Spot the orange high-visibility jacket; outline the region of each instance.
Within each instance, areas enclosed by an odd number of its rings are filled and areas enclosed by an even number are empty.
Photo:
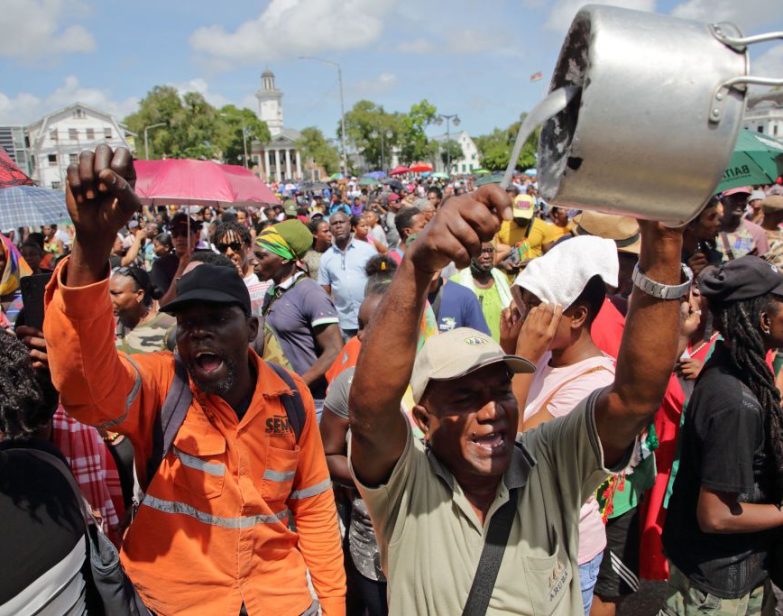
[[[170,450],[153,479],[122,547],[122,563],[148,606],[158,614],[238,615],[243,601],[249,614],[299,615],[314,602],[306,577],[309,570],[316,596],[327,616],[345,614],[345,577],[336,510],[312,398],[302,380],[294,375],[306,408],[306,423],[297,446],[280,395],[290,391],[283,380],[252,351],[248,352],[258,371],[257,385],[250,405],[241,422],[232,408],[219,397],[201,392],[191,380],[193,402]],[[66,287],[60,279],[67,260],[58,267],[46,292],[45,332],[52,376],[66,410],[78,420],[127,435],[133,443],[140,477],[152,451],[152,427],[174,378],[173,354],[165,352],[126,357],[115,350],[113,318],[107,279],[85,287]],[[293,514],[297,532],[289,530],[289,511]]]

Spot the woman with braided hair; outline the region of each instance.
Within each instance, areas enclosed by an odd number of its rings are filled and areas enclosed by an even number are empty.
[[[745,256],[703,273],[698,284],[713,313],[715,326],[722,338],[702,370],[689,403],[681,433],[681,457],[663,535],[664,548],[671,565],[668,596],[662,614],[684,616],[692,614],[774,615],[774,599],[769,578],[769,552],[783,525],[783,421],[780,396],[765,357],[769,350],[783,346],[783,276],[774,266],[755,256]]]

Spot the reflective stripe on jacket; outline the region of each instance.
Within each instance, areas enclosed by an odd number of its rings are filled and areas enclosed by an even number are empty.
[[[334,500],[311,396],[301,379],[295,375],[308,417],[298,445],[289,426],[280,396],[290,391],[283,380],[250,349],[249,357],[257,369],[258,379],[251,403],[241,422],[231,407],[219,397],[201,392],[191,380],[193,402],[170,450],[148,488],[147,495],[124,541],[122,563],[148,606],[158,614],[238,614],[243,601],[249,614],[301,614],[314,602],[307,581],[308,569],[319,604],[327,615],[344,614],[345,574]],[[133,443],[139,473],[152,452],[152,427],[174,377],[173,354],[164,352],[125,357],[114,348],[114,323],[106,280],[81,288],[67,288],[59,279],[68,259],[58,267],[47,290],[45,330],[53,381],[60,392],[65,409],[78,420],[127,435]],[[297,532],[289,529],[289,514],[293,515]]]

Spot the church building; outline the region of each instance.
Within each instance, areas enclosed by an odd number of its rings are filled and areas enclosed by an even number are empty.
[[[263,178],[270,182],[296,181],[303,179],[304,171],[300,153],[296,146],[296,141],[301,137],[299,131],[284,127],[284,119],[282,99],[284,93],[275,87],[275,77],[271,70],[267,69],[261,76],[261,87],[255,95],[258,100],[258,117],[267,124],[271,134],[271,139],[268,143],[252,142],[252,157],[257,161]]]

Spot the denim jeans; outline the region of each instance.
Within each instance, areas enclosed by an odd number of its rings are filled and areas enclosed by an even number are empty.
[[[580,586],[584,609],[585,616],[589,616],[593,598],[593,591],[596,584],[599,571],[603,556],[603,551],[586,563],[579,566]]]

